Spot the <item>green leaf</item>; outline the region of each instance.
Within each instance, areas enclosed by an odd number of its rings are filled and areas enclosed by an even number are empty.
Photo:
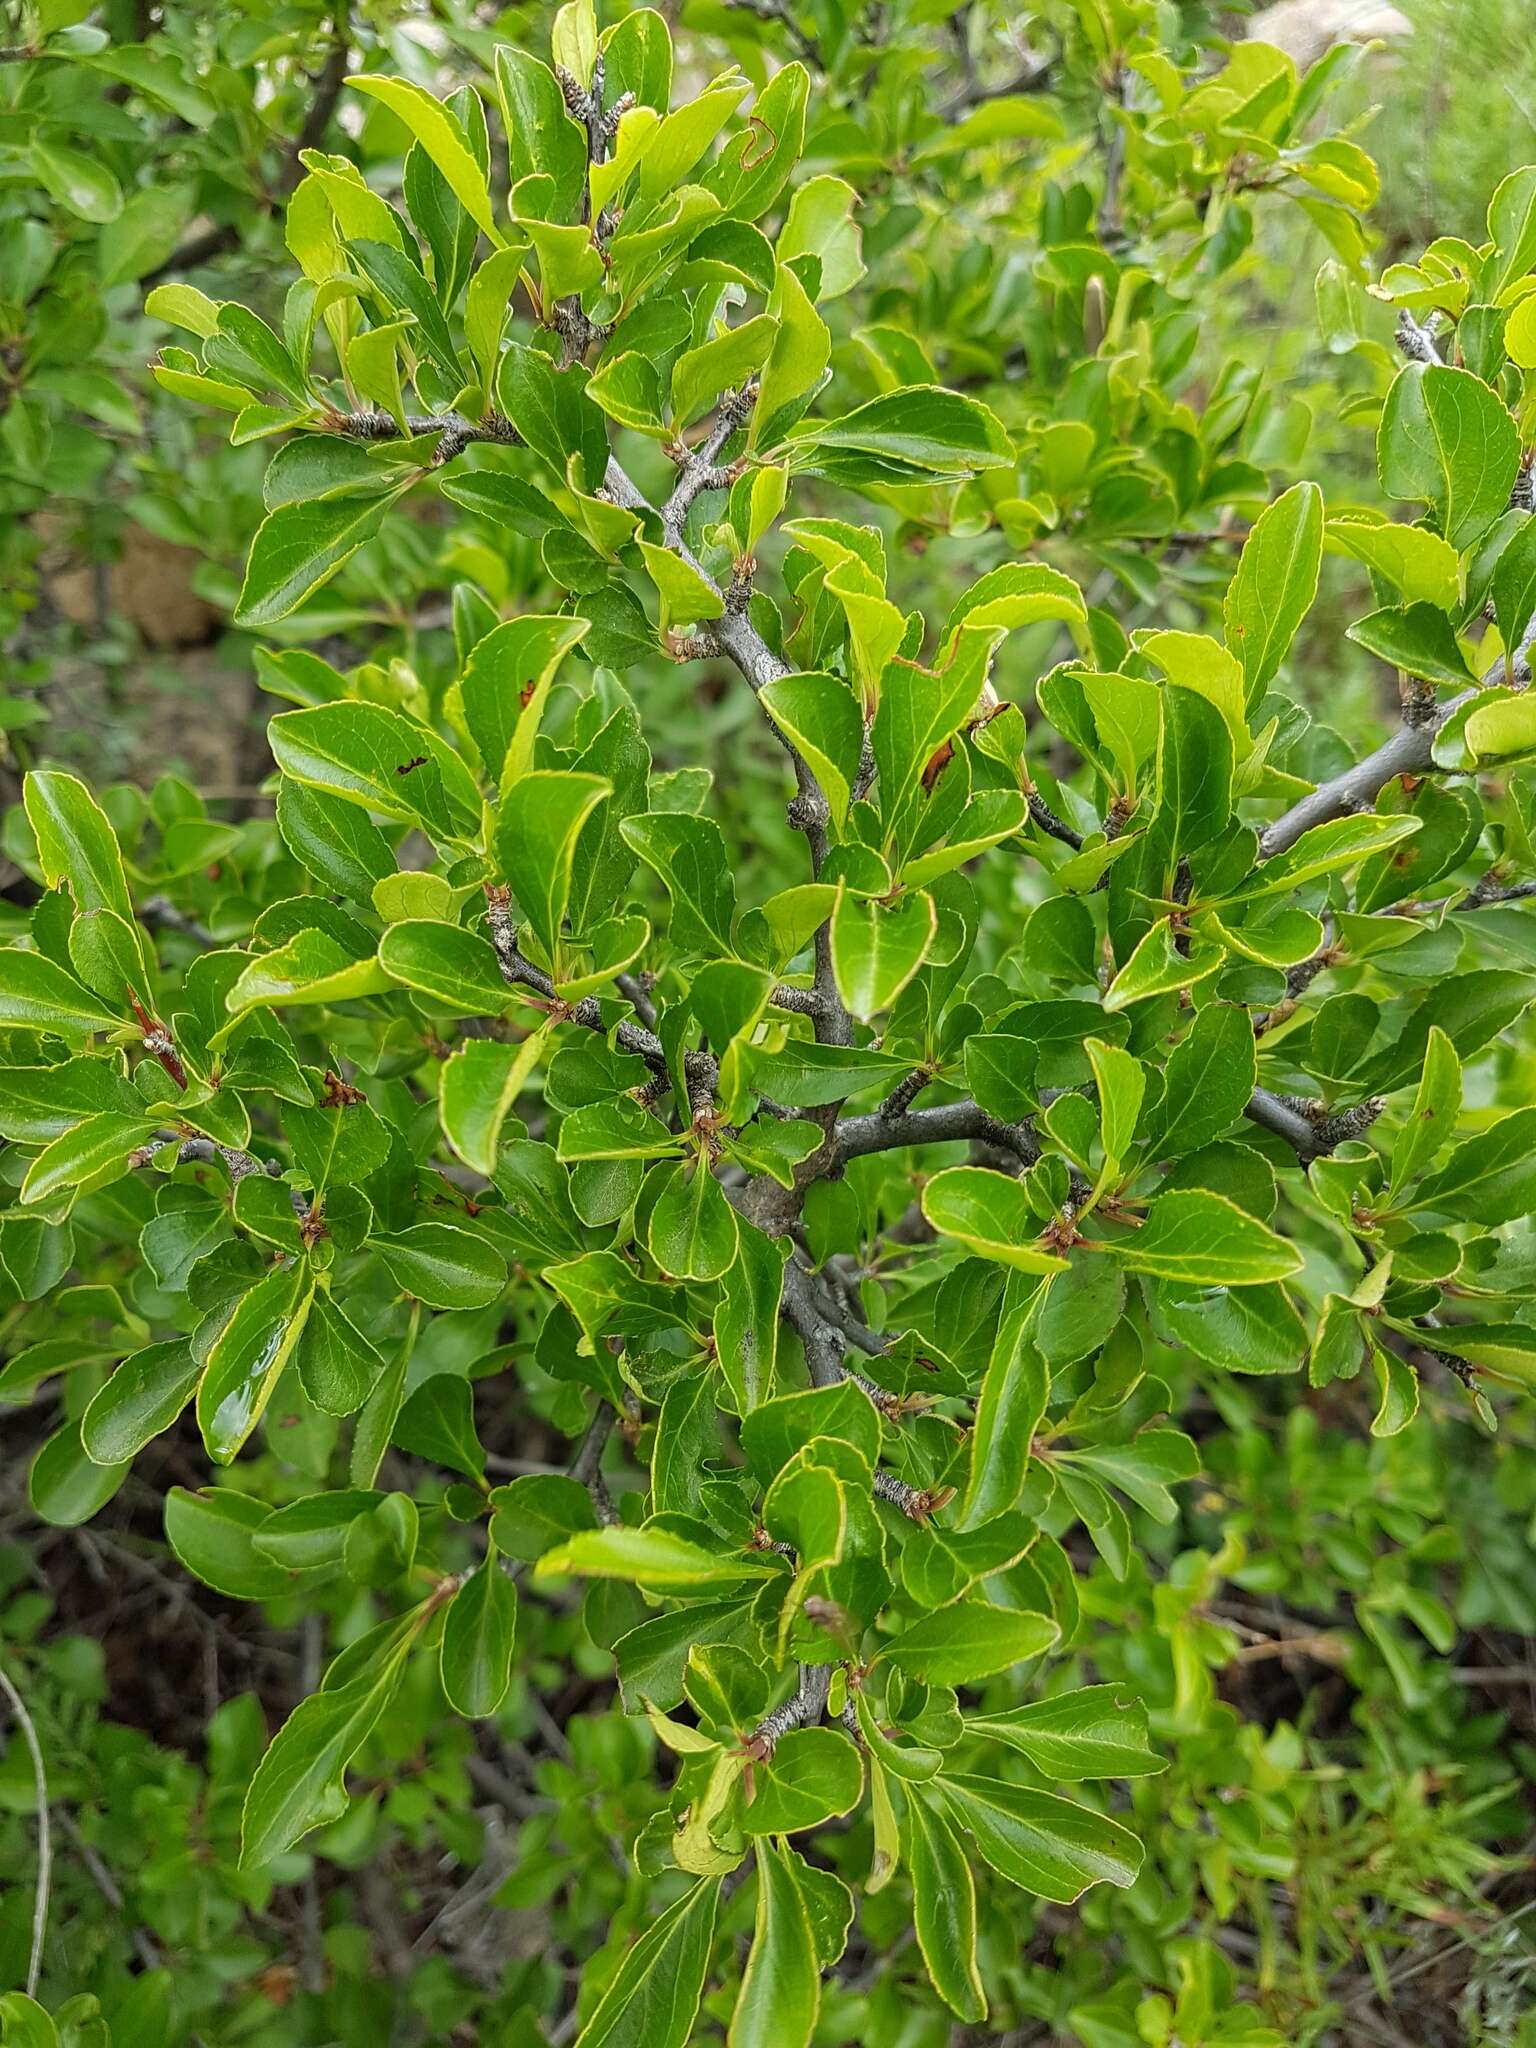
[[[496,1170],[502,1128],[532,1072],[546,1052],[546,1028],[540,1028],[517,1045],[488,1040],[468,1040],[442,1066],[439,1081],[439,1113],[445,1138],[466,1165],[490,1178]]]
[[[116,220],[123,210],[123,191],[112,171],[97,157],[55,142],[32,139],[30,152],[33,171],[46,192],[71,214],[99,226]]]
[[[1242,661],[1248,707],[1256,706],[1275,677],[1316,594],[1322,554],[1324,518],[1322,493],[1315,483],[1298,483],[1261,513],[1248,536],[1224,602],[1226,644]]]
[[[27,819],[36,838],[39,863],[49,888],[68,886],[77,911],[112,910],[131,923],[133,915],[121,851],[111,824],[84,784],[74,776],[58,770],[32,770],[23,781],[23,798]]]
[[[1243,1113],[1257,1082],[1257,1061],[1253,1027],[1247,1012],[1235,1005],[1214,1002],[1199,1011],[1190,1030],[1174,1050],[1165,1067],[1163,1096],[1149,1113],[1144,1133],[1148,1158],[1171,1159],[1193,1152],[1222,1134]]]
[[[937,1798],[919,1789],[907,1801],[908,1836],[905,1857],[912,1876],[915,1933],[929,1976],[938,1994],[959,2019],[974,2025],[986,2020],[988,2006],[976,1956],[977,1922],[975,1883],[967,1857]]]
[[[822,381],[831,353],[831,337],[794,270],[780,263],[767,310],[776,325],[772,346],[759,379],[759,396],[748,431],[751,446],[773,451],[790,425],[797,420]]]
[[[457,689],[465,720],[488,774],[503,791],[533,767],[535,742],[553,683],[565,656],[583,640],[590,628],[583,618],[526,615],[498,625],[476,643]]]
[[[1496,301],[1505,287],[1536,267],[1536,167],[1526,166],[1511,173],[1498,185],[1489,203],[1486,220],[1495,253],[1481,284],[1484,295],[1490,302]]]
[[[565,1575],[621,1579],[648,1589],[661,1591],[730,1584],[774,1575],[777,1568],[756,1557],[714,1553],[661,1527],[634,1528],[608,1527],[578,1534],[540,1559],[534,1574],[538,1579]]]
[[[921,1198],[924,1217],[943,1235],[955,1238],[976,1254],[1027,1273],[1048,1273],[1065,1269],[1066,1261],[1039,1244],[1042,1226],[1019,1183],[1008,1175],[989,1168],[958,1166],[941,1170],[924,1186]]]
[[[1403,606],[1382,608],[1347,628],[1347,636],[1390,665],[1428,681],[1463,689],[1477,681],[1460,648],[1450,617],[1427,602]]]
[[[1265,861],[1227,903],[1250,903],[1293,893],[1300,885],[1326,874],[1344,872],[1370,855],[1383,853],[1420,830],[1421,821],[1414,816],[1364,814],[1327,821],[1303,833],[1289,848]]]
[[[295,934],[285,945],[254,957],[227,992],[226,1007],[236,1017],[256,1008],[342,1003],[381,993],[392,986],[390,977],[375,958],[357,959],[327,933],[309,928]]]
[[[890,1087],[912,1070],[910,1059],[869,1048],[823,1046],[808,1040],[792,1040],[779,1052],[754,1051],[753,1059],[753,1085],[765,1095],[793,1108],[810,1108],[838,1102],[875,1084]]]
[[[725,329],[678,355],[671,372],[671,408],[674,427],[679,434],[702,414],[727,390],[737,388],[763,368],[778,331],[776,322],[765,314]]]
[[[244,1293],[209,1352],[197,1395],[197,1418],[209,1456],[219,1464],[231,1463],[263,1415],[277,1381],[301,1335],[314,1294],[314,1279],[303,1262],[267,1275]]]
[[[660,623],[663,634],[697,623],[722,617],[724,610],[724,601],[719,591],[710,584],[698,570],[667,547],[654,545],[642,539],[638,544],[645,567],[660,598]]]
[[[1434,1347],[1529,1388],[1536,1384],[1536,1332],[1526,1323],[1451,1325],[1443,1323],[1435,1329]],[[1409,1333],[1415,1343],[1422,1340],[1423,1333],[1414,1328]]]
[[[269,1506],[223,1486],[194,1493],[174,1486],[165,1497],[165,1525],[167,1540],[180,1563],[199,1580],[231,1598],[247,1600],[273,1599],[291,1588],[290,1573],[256,1548],[253,1537],[272,1514]]]
[[[83,1192],[117,1178],[128,1170],[131,1153],[155,1130],[155,1121],[110,1110],[87,1116],[54,1139],[30,1165],[19,1194],[22,1205],[54,1201],[65,1189]]]
[[[647,1109],[627,1098],[584,1105],[563,1120],[556,1149],[562,1162],[606,1160],[651,1160],[678,1154],[684,1141]]]
[[[966,1715],[966,1732],[1000,1742],[1022,1753],[1045,1778],[1062,1783],[1103,1778],[1125,1778],[1156,1774],[1167,1765],[1150,1751],[1146,1707],[1115,1685],[1098,1685],[1040,1699],[998,1714]]]
[[[1401,370],[1389,391],[1378,435],[1378,463],[1382,487],[1390,497],[1427,502],[1436,510],[1446,541],[1459,552],[1475,544],[1507,507],[1520,460],[1519,433],[1507,409],[1488,385],[1468,371],[1437,364],[1411,363]]]
[[[1059,1639],[1060,1629],[1048,1616],[995,1606],[980,1598],[963,1598],[927,1614],[881,1646],[880,1655],[904,1674],[930,1686],[972,1684],[1042,1653]]]
[[[612,794],[612,783],[597,776],[558,770],[537,770],[522,776],[504,796],[497,819],[495,842],[498,863],[546,961],[555,962],[559,958],[561,930],[571,892],[573,860],[578,836],[597,805]]]
[[[493,944],[481,934],[435,919],[408,919],[388,927],[379,940],[378,965],[393,981],[420,992],[458,1017],[502,1014],[519,998],[503,977]],[[520,1048],[502,1048],[515,1053]]]
[[[1373,1437],[1390,1437],[1399,1433],[1412,1422],[1418,1411],[1420,1396],[1419,1375],[1407,1361],[1378,1345],[1372,1345],[1372,1356],[1379,1392],[1378,1408],[1369,1427]]]
[[[234,616],[236,625],[253,629],[268,626],[283,618],[334,576],[356,551],[379,532],[387,512],[409,486],[403,483],[369,498],[353,496],[306,500],[280,506],[267,515],[254,538]]]
[[[28,1500],[39,1519],[55,1527],[77,1527],[91,1519],[116,1494],[130,1468],[127,1461],[104,1464],[92,1460],[83,1447],[80,1421],[68,1422],[44,1442],[33,1461],[28,1480]]]
[[[440,1648],[440,1670],[444,1694],[455,1711],[471,1719],[486,1718],[497,1712],[510,1686],[518,1604],[516,1588],[491,1543],[482,1562],[463,1583],[448,1606]]]
[[[1413,1202],[1403,1205],[1407,1213],[1426,1210],[1492,1227],[1526,1217],[1536,1208],[1536,1111],[1535,1107],[1515,1111],[1457,1147],[1440,1170],[1419,1183]],[[1431,1077],[1428,1061],[1419,1092],[1423,1095]],[[1451,1085],[1459,1086],[1459,1065],[1455,1084],[1443,1084],[1449,1105]],[[1440,1046],[1448,1049],[1450,1043],[1436,1031]],[[1417,1096],[1414,1115],[1419,1115]]]
[[[438,1371],[418,1383],[399,1412],[392,1434],[393,1443],[415,1455],[443,1464],[478,1482],[484,1480],[487,1458],[476,1431],[473,1390],[469,1380],[457,1373]]]
[[[324,1294],[316,1293],[295,1360],[308,1399],[327,1414],[348,1415],[360,1410],[385,1374],[384,1362],[377,1350],[342,1310]]]
[[[767,1765],[757,1771],[754,1797],[745,1809],[745,1831],[754,1836],[779,1835],[816,1828],[854,1808],[863,1791],[863,1770],[859,1752],[846,1734],[826,1726],[793,1729],[779,1740]]]
[[[1105,1247],[1129,1270],[1209,1286],[1246,1286],[1286,1279],[1302,1270],[1301,1252],[1222,1196],[1198,1188],[1166,1191],[1152,1202],[1143,1226]]]
[[[786,1247],[742,1219],[738,1219],[739,1255],[721,1281],[721,1299],[715,1311],[713,1328],[719,1364],[737,1410],[743,1417],[774,1396],[780,1307]]]
[[[1391,1154],[1388,1201],[1394,1204],[1416,1174],[1453,1135],[1462,1097],[1462,1068],[1453,1043],[1441,1029],[1430,1026],[1422,1069],[1409,1117],[1395,1139]]]
[[[651,1210],[647,1230],[648,1249],[664,1274],[681,1279],[705,1282],[720,1278],[737,1258],[738,1234],[736,1214],[705,1160],[701,1159],[689,1166],[681,1163],[665,1169],[662,1187]]]
[[[790,438],[795,466],[811,466],[834,479],[849,482],[874,478],[895,481],[910,477],[957,480],[970,473],[1004,465],[1013,459],[1008,435],[990,409],[979,401],[937,385],[906,387],[871,399],[840,419],[803,426]],[[849,457],[876,458],[873,462],[849,461]]]
[[[866,1022],[890,1008],[922,964],[937,932],[938,914],[932,898],[924,891],[909,891],[892,904],[842,894],[831,919],[831,952],[839,992],[852,1015]]]
[[[1106,1156],[1102,1185],[1113,1179],[1134,1141],[1146,1084],[1146,1072],[1140,1062],[1122,1048],[1091,1037],[1084,1044],[1093,1073],[1099,1108],[1100,1140]]]
[[[1168,1526],[1177,1519],[1178,1505],[1169,1487],[1193,1476],[1200,1468],[1199,1452],[1191,1439],[1175,1429],[1146,1429],[1125,1445],[1108,1444],[1059,1452],[1058,1459],[1075,1470],[1080,1467],[1129,1496],[1158,1521]]]
[[[863,718],[849,685],[833,675],[813,672],[787,675],[769,681],[758,697],[776,726],[803,757],[827,797],[834,824],[840,833],[846,828],[851,792],[858,775],[864,736]]]
[[[45,956],[17,947],[0,947],[0,1026],[38,1031],[79,1045],[96,1030],[117,1028],[123,1020],[120,1014],[107,1008],[95,995]]]
[[[1536,613],[1536,524],[1527,519],[1522,521],[1501,551],[1494,569],[1492,590],[1496,621],[1507,651],[1516,649]]]
[[[1442,1029],[1463,1062],[1515,1022],[1536,995],[1536,980],[1506,970],[1474,969],[1462,971],[1435,985],[1422,998],[1396,1041],[1368,1060],[1351,1079],[1361,1096],[1390,1092],[1418,1076],[1424,1064],[1429,1032],[1435,1028]]]
[[[1468,713],[1461,725],[1460,735],[1468,759],[1466,765],[1481,767],[1486,764],[1513,762],[1536,753],[1536,701],[1523,694],[1478,704]]]
[[[1363,562],[1395,585],[1408,602],[1424,601],[1446,612],[1455,611],[1460,598],[1460,564],[1455,550],[1440,536],[1422,527],[1405,526],[1375,513],[1353,513],[1328,518],[1325,529],[1325,547]]]
[[[170,1427],[193,1397],[204,1365],[182,1337],[139,1350],[124,1359],[88,1404],[81,1419],[81,1442],[87,1456],[95,1463],[108,1466],[127,1463],[154,1438]]]
[[[390,1234],[373,1233],[368,1246],[380,1256],[399,1289],[430,1307],[445,1310],[483,1308],[498,1298],[507,1283],[504,1259],[484,1237],[451,1224],[425,1221]]]
[[[1105,992],[1102,1006],[1110,1016],[1156,995],[1187,989],[1220,970],[1228,959],[1226,947],[1202,936],[1189,939],[1187,951],[1179,951],[1168,918],[1161,918],[1144,934]]]
[[[977,1399],[970,1444],[969,1477],[956,1519],[961,1529],[975,1529],[1016,1506],[1028,1470],[1034,1433],[1043,1417],[1049,1397],[1050,1374],[1029,1330],[1038,1297],[1035,1282],[1009,1279],[1003,1310]]]
[[[576,2040],[576,2048],[688,2048],[709,1963],[720,1892],[720,1878],[702,1878],[653,1921],[624,1956],[599,2003]]]
[[[190,331],[202,339],[211,338],[219,329],[220,304],[192,286],[182,283],[158,284],[145,298],[144,311],[147,316]]]
[[[1015,1785],[973,1776],[945,1777],[938,1780],[957,1823],[971,1834],[981,1855],[1003,1878],[1036,1895],[1067,1905],[1093,1885],[1104,1881],[1123,1889],[1134,1882],[1142,1861],[1142,1846],[1128,1830],[1106,1817],[1068,1801]]]
[[[345,1770],[391,1702],[401,1677],[403,1658],[398,1655],[363,1671],[344,1685],[312,1695],[300,1703],[271,1742],[252,1777],[243,1807],[240,1860],[242,1868],[270,1864],[316,1827],[342,1819],[347,1809]]]
[[[473,777],[457,754],[436,733],[398,711],[368,702],[338,702],[282,713],[270,722],[267,738],[285,776],[393,819],[420,826],[439,842],[476,831],[480,817],[480,794]]]
[[[508,155],[509,186],[514,189],[522,179],[541,172],[553,180],[550,218],[573,219],[587,167],[587,145],[584,130],[568,113],[558,82],[549,67],[517,46],[503,45],[496,50],[495,69]]]
[[[1229,723],[1215,704],[1194,690],[1172,684],[1161,693],[1162,717],[1158,758],[1159,818],[1166,826],[1171,853],[1183,854],[1205,845],[1224,831],[1232,813],[1233,746]]]
[[[809,2048],[820,2007],[820,1968],[807,1905],[797,1875],[802,1860],[786,1845],[764,1838],[755,1851],[758,1882],[753,1938],[727,2038],[727,2048]]]
[[[676,947],[709,958],[727,957],[732,951],[732,931],[735,915],[735,891],[723,837],[713,820],[685,812],[656,812],[625,818],[620,825],[621,838],[664,881],[672,906],[670,935]]]
[[[405,1336],[365,1400],[355,1425],[348,1467],[349,1481],[354,1488],[366,1489],[374,1486],[403,1403],[406,1376],[411,1362],[419,1320],[419,1309],[413,1308]]]
[[[7,2048],[60,2048],[60,2035],[46,2009],[22,1991],[11,1991],[0,1995],[0,2039]]]
[[[866,273],[861,254],[861,233],[853,218],[859,197],[844,179],[824,175],[810,178],[795,188],[776,244],[778,259],[786,264],[807,253],[817,259],[820,277],[819,300],[842,296]]]
[[[286,777],[280,779],[276,805],[276,823],[288,849],[307,871],[329,890],[362,902],[369,902],[374,885],[397,872],[394,854],[382,832],[351,803]]]

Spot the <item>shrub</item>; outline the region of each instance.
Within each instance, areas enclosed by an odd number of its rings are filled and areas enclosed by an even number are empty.
[[[1268,1375],[1288,1429],[1319,1407],[1387,1443],[1448,1394],[1488,1429],[1536,1368],[1528,1047],[1535,814],[1528,364],[1536,365],[1536,169],[1498,186],[1483,247],[1444,243],[1382,277],[1406,366],[1362,341],[1348,416],[1374,427],[1384,512],[1288,479],[1307,423],[1241,368],[1195,386],[1203,308],[1271,191],[1328,237],[1323,310],[1341,350],[1360,332],[1370,161],[1349,138],[1306,139],[1330,78],[1249,44],[1197,77],[1162,48],[1151,9],[1084,10],[1061,44],[1059,106],[961,75],[936,113],[881,59],[868,121],[901,138],[900,177],[861,227],[839,56],[797,30],[835,111],[821,111],[806,62],[678,90],[662,17],[636,11],[601,32],[579,0],[554,18],[552,64],[502,44],[486,98],[368,69],[350,82],[400,127],[403,173],[391,200],[342,155],[305,149],[285,220],[295,276],[272,319],[178,280],[151,290],[163,390],[233,413],[232,440],[276,443],[234,615],[274,696],[275,816],[226,826],[183,784],[98,798],[65,768],[32,771],[8,843],[37,900],[0,955],[12,1400],[58,1384],[59,1421],[30,1464],[31,1508],[57,1528],[88,1523],[190,1415],[202,1468],[159,1492],[176,1571],[305,1625],[315,1669],[258,1762],[248,1713],[221,1727],[248,1776],[232,1895],[264,1901],[322,1853],[345,1871],[392,1825],[453,1831],[456,1789],[354,1804],[347,1779],[395,1784],[423,1744],[467,1770],[472,1745],[438,1717],[497,1724],[616,1677],[622,1711],[554,1733],[556,1811],[530,1809],[503,1902],[533,1907],[563,1888],[580,1989],[531,1967],[493,2022],[519,2041],[540,2015],[588,2048],[797,2047],[836,2038],[854,1913],[873,2045],[1044,2016],[1088,2042],[1280,2043],[1215,1946],[1181,1935],[1170,1974],[1074,1983],[1071,2018],[1009,1948],[1019,1898],[1073,1905],[1134,1950],[1136,1906],[1171,1939],[1191,1916],[1137,1883],[1169,1743],[1237,1724],[1211,1691],[1233,1639],[1206,1608],[1244,1568],[1243,1536],[1175,1552],[1227,1450],[1201,1440]],[[322,587],[361,571],[410,519],[455,522],[436,574],[454,657],[327,660]],[[1399,720],[1375,747],[1315,717],[1287,675],[1329,555],[1370,576],[1348,639],[1398,678]],[[721,814],[695,734],[645,715],[670,666],[758,702],[785,818]],[[985,200],[975,153],[1083,124],[1106,134],[1100,185],[1045,183],[1026,267],[1009,223],[971,247],[942,199]],[[1361,1623],[1407,1669],[1394,1616],[1448,1650],[1445,1613],[1401,1565]],[[1215,1829],[1221,1772],[1263,1774],[1237,1740],[1219,1769],[1180,1755],[1192,1830]],[[928,217],[929,289],[879,268],[903,208]],[[53,2038],[41,2006],[0,2004],[16,2040]],[[429,2028],[468,2011],[420,1989]],[[1440,1862],[1474,1885],[1486,1852]]]

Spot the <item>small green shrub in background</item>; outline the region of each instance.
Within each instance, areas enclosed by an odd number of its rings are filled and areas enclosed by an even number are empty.
[[[598,22],[579,0],[554,17],[550,58],[453,19],[476,75],[442,97],[426,64],[353,73],[374,179],[341,147],[294,147],[280,280],[222,300],[178,274],[148,290],[162,393],[228,414],[234,444],[271,450],[233,617],[272,696],[273,812],[227,825],[183,782],[101,792],[59,766],[31,771],[5,843],[29,888],[0,949],[7,1399],[38,1421],[29,1514],[115,1573],[111,1518],[149,1500],[171,1554],[140,1567],[294,1631],[296,1666],[209,1707],[204,1774],[97,1720],[101,1674],[22,1613],[11,1712],[43,1738],[6,1756],[14,1807],[88,1785],[105,1823],[82,1868],[110,1904],[114,1857],[135,1872],[137,1966],[76,1957],[10,1880],[6,2041],[452,2039],[642,2048],[1059,2039],[1104,2048],[1342,2041],[1419,1923],[1464,1912],[1468,2038],[1517,2042],[1525,1952],[1476,1917],[1531,1816],[1498,1728],[1466,1716],[1448,1663],[1462,1629],[1529,1629],[1528,1481],[1491,1431],[1530,1441],[1536,885],[1529,378],[1536,361],[1536,168],[1499,182],[1480,245],[1444,240],[1366,286],[1376,171],[1358,141],[1320,128],[1347,49],[1310,71],[1138,0],[1042,12],[1016,49],[979,13],[943,25],[712,16],[746,69],[678,65],[661,15]],[[1325,239],[1322,329],[1352,378],[1338,431],[1374,437],[1380,503],[1333,503],[1305,476],[1308,408],[1203,348],[1202,323],[1243,288],[1258,209]],[[1387,736],[1337,730],[1294,658],[1325,567],[1352,580],[1348,639],[1397,697]],[[1347,1672],[1363,1705],[1354,1801],[1324,1759],[1348,1712],[1244,1693],[1281,1656],[1286,1671]],[[717,754],[686,691],[700,679],[752,715]],[[495,1900],[538,1934],[512,1954],[469,1924]]]

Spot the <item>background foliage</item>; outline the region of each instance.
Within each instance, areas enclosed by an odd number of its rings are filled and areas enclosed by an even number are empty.
[[[0,1783],[6,2041],[816,2043],[1530,2043],[1532,2034],[1531,1076],[1530,384],[1536,183],[1514,25],[1436,4],[1392,67],[1343,45],[1306,76],[1202,6],[710,6],[604,22],[604,101],[587,107],[594,33],[582,11],[38,4],[13,10],[0,67],[0,545],[8,795],[0,1111],[7,1472],[0,1645],[10,1715]],[[35,1950],[40,1806],[29,1725],[45,1775],[52,1906]],[[587,205],[585,165],[632,149],[638,170]]]

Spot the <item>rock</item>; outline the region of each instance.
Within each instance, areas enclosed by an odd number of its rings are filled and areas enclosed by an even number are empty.
[[[192,585],[202,557],[133,523],[123,528],[120,558],[107,563],[94,564],[75,547],[72,522],[46,511],[33,521],[46,543],[37,566],[52,607],[76,625],[97,631],[112,614],[129,619],[150,648],[202,646],[216,636],[224,623],[222,615],[198,595]]]
[[[1383,0],[1280,0],[1251,17],[1245,38],[1270,44],[1285,51],[1304,72],[1339,41],[1395,40],[1413,33],[1412,24],[1399,9]]]

